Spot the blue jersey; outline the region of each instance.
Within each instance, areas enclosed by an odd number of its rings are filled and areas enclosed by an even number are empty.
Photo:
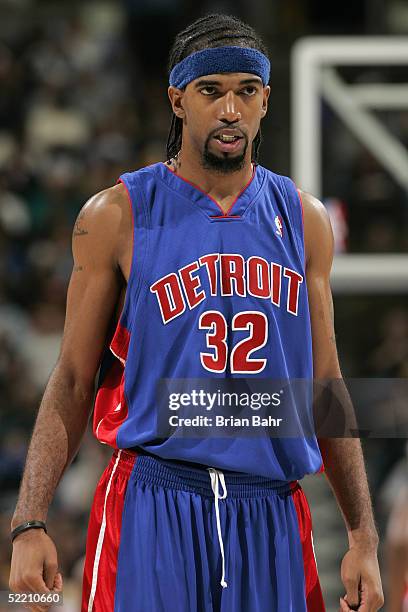
[[[313,379],[311,328],[306,285],[302,205],[294,183],[289,178],[278,175],[260,165],[254,165],[252,178],[225,213],[210,196],[160,162],[120,177],[128,192],[133,218],[133,255],[124,306],[108,351],[103,360],[94,414],[94,433],[100,441],[122,449],[137,447],[162,458],[210,465],[221,469],[259,475],[279,480],[294,480],[321,469],[322,461],[316,438],[312,436],[289,438],[252,437],[221,438],[210,435],[196,439],[171,436],[160,438],[157,434],[157,384],[159,380],[220,378]],[[297,410],[311,413],[311,400],[307,399]]]

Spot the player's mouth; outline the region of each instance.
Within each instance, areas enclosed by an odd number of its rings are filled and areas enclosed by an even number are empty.
[[[224,152],[233,152],[236,150],[238,150],[241,145],[243,138],[236,130],[223,130],[213,137],[217,144],[217,148]]]

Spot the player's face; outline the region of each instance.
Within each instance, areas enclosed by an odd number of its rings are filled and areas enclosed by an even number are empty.
[[[261,80],[258,76],[245,73],[210,74],[199,78],[188,84],[181,96],[177,108],[177,115],[183,119],[183,146],[187,145],[189,150],[199,153],[203,167],[225,173],[232,172],[240,169],[250,161],[253,140],[258,132],[261,120],[266,114],[270,87],[264,87]]]

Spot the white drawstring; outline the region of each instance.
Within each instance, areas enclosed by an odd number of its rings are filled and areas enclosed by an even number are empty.
[[[219,541],[222,559],[222,572],[221,585],[224,589],[228,586],[225,580],[225,564],[224,549],[221,531],[220,517],[219,510],[219,505],[218,503],[219,499],[225,499],[227,496],[227,491],[225,483],[224,474],[220,471],[214,468],[207,468],[210,473],[211,484],[213,492],[215,496],[215,506],[216,514],[217,530]],[[219,482],[220,480],[224,491],[222,496],[219,495]]]

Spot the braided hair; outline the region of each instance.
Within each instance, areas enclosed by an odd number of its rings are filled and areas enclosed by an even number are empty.
[[[170,51],[168,65],[168,75],[176,64],[193,53],[204,49],[231,45],[254,48],[268,56],[268,50],[260,37],[252,27],[233,16],[222,14],[209,14],[204,17],[198,19],[178,34]],[[182,137],[182,120],[173,113],[172,119],[167,142],[167,160],[175,157],[181,149]],[[252,161],[257,162],[261,138],[260,128],[252,144]]]

